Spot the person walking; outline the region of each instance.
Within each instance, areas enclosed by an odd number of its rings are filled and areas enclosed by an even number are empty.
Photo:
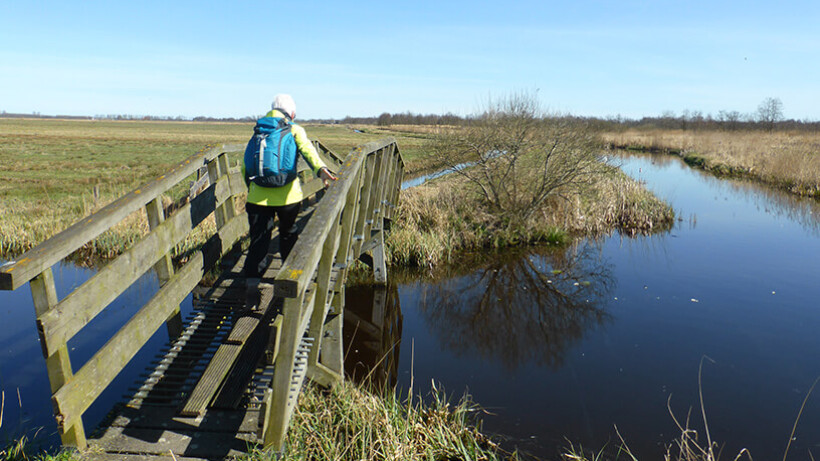
[[[254,167],[248,165],[248,151],[246,153],[243,171],[248,189],[246,208],[249,225],[250,244],[243,269],[246,280],[246,308],[254,309],[260,301],[259,285],[261,277],[269,262],[266,257],[270,245],[275,216],[279,219],[279,252],[284,263],[298,239],[298,230],[294,223],[300,211],[303,198],[300,181],[296,175],[297,153],[305,159],[317,176],[323,180],[325,187],[337,179],[322,160],[302,127],[293,122],[296,108],[293,98],[287,94],[277,94],[272,102],[271,109],[266,115],[267,122],[279,128],[289,128],[291,136],[281,135],[278,145],[279,155],[293,157],[280,159],[280,165],[289,165],[288,171],[281,172],[286,181],[284,185],[272,187],[256,183],[267,184],[248,174]]]

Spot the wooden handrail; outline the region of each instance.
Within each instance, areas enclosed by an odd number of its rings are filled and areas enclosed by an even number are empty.
[[[342,324],[344,300],[343,284],[350,263],[367,251],[372,252],[371,259],[377,283],[386,281],[384,249],[384,220],[388,202],[396,200],[404,164],[394,139],[389,138],[355,147],[345,159],[338,174],[339,179],[330,186],[300,236],[290,255],[280,269],[274,282],[274,295],[284,298],[281,327],[277,330],[274,345],[275,362],[272,392],[266,394],[260,419],[260,436],[265,446],[281,450],[293,410],[303,382],[306,376],[323,385],[329,385],[343,379]],[[305,357],[304,350],[314,344]]]
[[[172,338],[181,328],[179,304],[216,262],[248,231],[247,215],[235,213],[234,198],[247,191],[241,172],[230,167],[226,153],[242,151],[243,145],[217,147],[191,156],[165,174],[122,197],[23,254],[17,260],[0,267],[0,289],[14,289],[30,281],[37,318],[37,324],[53,394],[52,399],[64,444],[82,448],[87,446],[81,416],[163,323],[167,325]],[[275,338],[267,355],[276,362],[274,384],[277,392],[269,393],[262,416],[264,443],[280,447],[303,380],[307,376],[324,385],[342,379],[342,331],[343,285],[349,263],[365,252],[371,252],[377,282],[385,279],[383,220],[391,215],[389,205],[395,205],[404,164],[394,139],[390,138],[355,147],[343,161],[319,141],[314,143],[320,156],[339,177],[323,195],[291,253],[274,281],[276,297],[286,297],[281,313],[275,316]],[[51,266],[144,206],[148,218],[150,232],[62,300],[58,300]],[[153,268],[161,284],[158,292],[75,373],[72,369],[66,343],[143,274]],[[173,248],[212,213],[215,217],[217,232],[178,269],[170,262]],[[209,180],[196,183],[198,192],[166,218],[160,196],[205,165]],[[304,197],[312,197],[325,188],[322,180],[310,174],[303,161],[299,167]],[[307,354],[300,342],[305,334],[317,340],[316,347]],[[301,360],[307,359],[307,367],[294,368],[299,347]]]
[[[214,148],[191,156],[166,173],[123,196],[50,238],[0,268],[0,290],[14,290],[28,282],[45,270],[75,251],[86,243],[92,240],[129,215],[143,207],[173,186],[194,172],[205,163],[213,160],[222,152],[236,152],[242,147],[234,145]]]

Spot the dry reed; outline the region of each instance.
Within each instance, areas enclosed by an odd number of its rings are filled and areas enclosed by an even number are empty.
[[[720,175],[741,176],[753,178],[800,195],[820,197],[820,134],[801,132],[724,131],[642,130],[633,129],[618,133],[605,133],[601,135],[602,140],[611,147],[670,153],[682,156],[691,163]]]

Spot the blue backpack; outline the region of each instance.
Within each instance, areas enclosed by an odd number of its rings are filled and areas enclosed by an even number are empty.
[[[253,182],[260,186],[267,187],[280,187],[296,179],[297,151],[297,146],[291,130],[292,125],[284,118],[274,117],[263,117],[258,120],[254,130],[254,134],[249,141],[244,154],[245,176],[246,183]]]

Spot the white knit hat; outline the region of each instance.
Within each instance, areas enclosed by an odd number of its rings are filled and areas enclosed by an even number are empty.
[[[295,116],[295,111],[296,107],[293,98],[288,94],[277,94],[274,99],[272,103],[271,108],[275,110],[279,110],[285,113],[292,118]]]

